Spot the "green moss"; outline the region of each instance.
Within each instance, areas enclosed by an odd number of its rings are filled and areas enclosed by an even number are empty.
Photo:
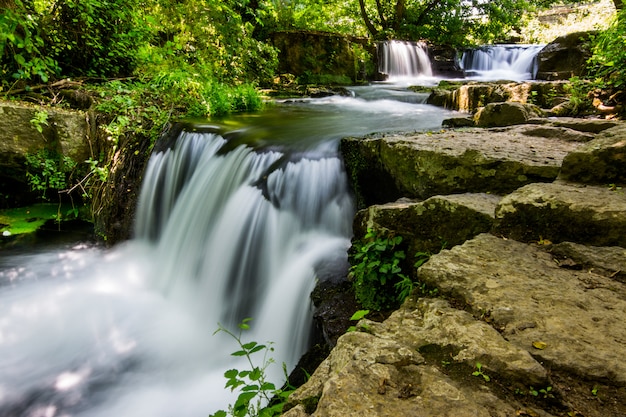
[[[46,222],[50,220],[54,220],[60,218],[65,209],[68,209],[57,204],[36,204],[38,205],[0,210],[0,233],[6,236],[29,233],[34,232]]]

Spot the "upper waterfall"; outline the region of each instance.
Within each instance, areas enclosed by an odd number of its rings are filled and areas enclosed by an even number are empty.
[[[384,74],[390,77],[404,77],[427,76],[433,76],[432,67],[428,52],[427,45],[422,42],[414,42],[393,40],[378,43],[378,69],[379,73]]]
[[[460,62],[460,66],[468,76],[477,76],[481,78],[509,78],[519,80],[534,79],[537,72],[537,56],[543,47],[543,45],[514,45],[502,44],[500,45],[488,45],[466,50],[462,55]]]

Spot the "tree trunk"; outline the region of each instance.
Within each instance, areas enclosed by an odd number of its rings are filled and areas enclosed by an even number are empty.
[[[360,10],[362,18],[367,28],[367,29],[373,37],[376,37],[379,31],[377,30],[370,20],[365,7],[365,0],[359,0]]]
[[[406,10],[406,0],[398,0],[396,4],[394,25],[393,29],[397,32],[400,28],[401,23],[404,19],[404,15]]]
[[[380,0],[376,0],[376,4],[379,17],[383,30],[388,28],[387,21],[385,17],[384,10]]]
[[[613,0],[613,2],[615,6],[618,11],[622,9],[624,5],[623,0]]]

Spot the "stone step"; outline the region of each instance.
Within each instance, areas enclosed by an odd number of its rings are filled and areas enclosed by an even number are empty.
[[[613,188],[606,186],[597,186],[560,182],[553,183],[535,183],[527,185],[506,196],[500,201],[495,213],[496,218],[494,233],[523,242],[538,242],[546,240],[555,243],[568,241],[597,246],[619,246],[626,247],[626,190]]]

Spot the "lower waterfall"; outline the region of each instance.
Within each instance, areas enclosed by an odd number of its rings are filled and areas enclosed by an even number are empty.
[[[232,403],[236,396],[224,387],[226,369],[248,369],[229,354],[239,348],[225,333],[213,334],[219,323],[233,331],[243,318],[251,317],[251,330],[244,333],[244,341],[271,342],[276,363],[269,375],[278,385],[283,382],[282,362],[291,370],[309,343],[312,315],[310,294],[317,280],[345,273],[354,209],[338,147],[340,137],[376,132],[437,130],[453,112],[405,99],[413,93],[386,85],[353,87],[354,97],[336,96],[280,102],[261,114],[241,115],[227,122],[228,134],[202,133],[199,124],[180,135],[171,147],[153,154],[144,174],[133,239],[109,249],[83,243],[4,250],[0,252],[0,416],[5,417],[189,417],[209,414]]]

